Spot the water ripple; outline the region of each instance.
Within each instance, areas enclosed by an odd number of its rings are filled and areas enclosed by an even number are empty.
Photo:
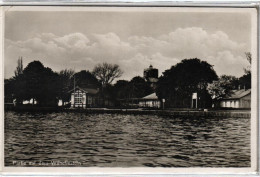
[[[242,118],[172,118],[153,115],[137,115],[97,114],[67,113],[40,113],[36,114],[28,113],[5,112],[5,166],[18,166],[12,161],[23,161],[27,162],[34,161],[48,162],[53,161],[79,161],[81,166],[90,167],[157,167],[250,167],[250,119]],[[61,164],[58,166],[67,166],[67,164]]]

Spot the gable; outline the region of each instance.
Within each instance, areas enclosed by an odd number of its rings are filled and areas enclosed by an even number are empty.
[[[99,91],[99,89],[87,88],[81,88],[77,86],[75,89],[75,92],[89,94],[93,94],[93,95],[98,93]],[[74,93],[74,89],[71,90],[67,93],[72,93],[73,94]]]

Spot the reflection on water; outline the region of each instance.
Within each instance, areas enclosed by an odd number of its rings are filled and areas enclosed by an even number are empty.
[[[78,166],[91,167],[97,166],[102,167],[207,167],[250,167],[250,120],[246,118],[178,118],[163,117],[154,115],[138,115],[96,114],[68,113],[38,113],[40,114],[7,112],[5,114],[5,166],[40,166],[39,161],[43,162],[47,166],[51,166],[49,162],[60,162],[58,166],[69,166],[70,164],[61,162],[77,162],[72,165]],[[37,162],[37,163],[28,165],[29,162]]]

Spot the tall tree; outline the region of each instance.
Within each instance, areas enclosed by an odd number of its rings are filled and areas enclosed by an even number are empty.
[[[17,66],[15,72],[14,70],[14,74],[15,76],[9,79],[5,79],[4,83],[5,83],[4,87],[5,93],[5,99],[9,99],[8,103],[10,100],[15,99],[17,104],[21,104],[25,94],[25,82],[23,78],[23,62],[22,57],[19,57],[17,61]]]
[[[34,61],[30,63],[29,63],[25,69],[24,68],[23,76],[22,80],[24,84],[24,88],[23,99],[29,100],[32,99],[37,101],[38,105],[43,106],[52,106],[57,104],[57,100],[59,88],[58,79],[58,74],[53,72],[50,68],[45,68],[41,62],[39,61]]]
[[[210,96],[207,91],[207,85],[218,78],[215,71],[214,72],[213,66],[209,64],[205,61],[200,61],[202,60],[196,58],[194,59],[185,59],[180,62],[174,66],[172,66],[170,70],[166,70],[163,74],[163,76],[159,78],[158,87],[156,92],[159,97],[166,99],[167,106],[178,107],[190,107],[192,94],[194,92],[198,93],[200,101],[200,107],[206,107],[210,105]]]
[[[164,71],[162,76],[158,78],[160,79],[159,80],[157,84],[156,93],[160,99],[165,99],[166,101],[166,105],[170,107],[175,107],[175,103],[176,104],[174,100],[178,93],[177,92],[177,83],[175,79],[175,66],[173,66],[168,70]]]
[[[42,94],[40,98],[39,100],[38,98],[39,104],[39,105],[46,106],[57,106],[59,95],[59,89],[60,85],[56,84],[59,82],[59,77],[58,73],[51,71],[53,70],[45,66],[41,83],[43,87],[42,90]]]
[[[15,72],[14,70],[15,76],[16,77],[17,77],[23,73],[23,62],[22,57],[20,57],[17,62],[17,66]]]
[[[95,75],[97,79],[101,82],[103,87],[107,86],[105,85],[111,84],[114,80],[114,79],[118,78],[122,76],[123,72],[119,67],[119,65],[115,64],[111,64],[104,62],[106,63],[99,64],[95,66],[92,73]]]
[[[252,54],[249,52],[245,52],[246,57],[248,61],[250,64],[251,66],[252,58]]]
[[[24,70],[24,77],[23,79],[26,83],[25,87],[26,85],[25,91],[26,89],[25,95],[24,95],[26,100],[30,100],[31,99],[39,101],[42,95],[43,91],[43,84],[42,79],[44,75],[44,67],[42,63],[38,61],[34,61],[30,63],[27,66]]]

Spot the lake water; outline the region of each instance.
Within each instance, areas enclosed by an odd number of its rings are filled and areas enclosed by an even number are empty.
[[[91,167],[250,167],[250,119],[246,118],[171,118],[166,116],[148,115],[93,114],[75,113],[17,113],[9,111],[5,113],[5,166],[68,166]]]

